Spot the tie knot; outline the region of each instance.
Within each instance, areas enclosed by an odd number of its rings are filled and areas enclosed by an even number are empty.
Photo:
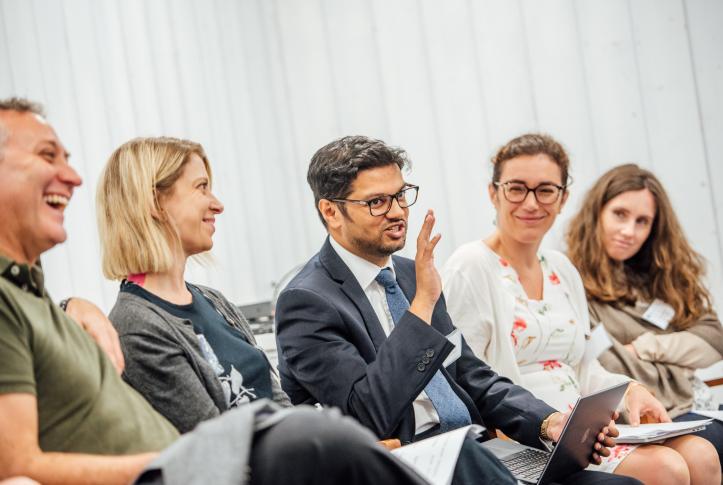
[[[385,287],[386,291],[393,293],[396,291],[397,283],[393,273],[390,268],[383,268],[376,277],[375,280],[380,284]]]

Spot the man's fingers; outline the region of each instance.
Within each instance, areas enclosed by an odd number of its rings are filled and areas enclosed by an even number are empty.
[[[427,257],[432,257],[433,255],[434,250],[437,244],[440,240],[441,238],[441,234],[436,234],[429,242],[426,247],[425,249],[425,253]]]
[[[619,436],[619,431],[615,423],[611,422],[608,426],[608,431],[607,435],[613,438]]]
[[[120,344],[119,343],[116,347],[116,352],[118,365],[116,367],[120,375],[124,371],[125,365],[124,355],[120,346]]]
[[[112,347],[112,351],[114,358],[113,360],[116,368],[119,374],[122,374],[125,366],[124,357],[122,350],[119,343],[119,340],[116,338]]]
[[[125,367],[124,359],[118,335],[114,328],[108,327],[99,328],[95,326],[88,328],[88,332],[102,350],[106,353],[117,372],[121,374]]]
[[[117,341],[113,339],[113,335],[109,333],[104,333],[99,339],[98,343],[102,350],[106,353],[116,369],[120,373],[122,370],[122,366],[123,356],[118,345],[116,345]]]
[[[594,464],[599,465],[602,461],[599,455],[595,452],[593,452],[592,455],[592,460]]]
[[[435,220],[434,217],[433,212],[430,208],[426,214],[418,238],[418,243],[423,243],[425,246],[428,242],[431,235]]]

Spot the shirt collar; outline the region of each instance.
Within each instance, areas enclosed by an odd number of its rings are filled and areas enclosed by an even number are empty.
[[[39,263],[34,265],[23,264],[17,263],[0,254],[0,275],[24,291],[32,293],[39,297],[44,297],[44,276]]]
[[[392,257],[389,257],[385,265],[380,267],[352,253],[346,249],[340,244],[330,235],[329,239],[332,247],[338,255],[347,266],[357,280],[362,289],[366,291],[369,285],[375,280],[382,268],[390,268],[396,279],[396,274],[394,270]]]

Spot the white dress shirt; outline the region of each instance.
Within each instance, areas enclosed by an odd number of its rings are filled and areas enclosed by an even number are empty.
[[[396,277],[392,259],[390,256],[385,265],[380,267],[348,251],[330,236],[330,244],[355,277],[368,299],[387,337],[394,330],[394,322],[387,302],[385,288],[375,280],[380,271],[384,268],[389,268]],[[419,434],[439,424],[439,416],[431,401],[423,390],[413,402],[413,406],[415,421],[415,433]]]

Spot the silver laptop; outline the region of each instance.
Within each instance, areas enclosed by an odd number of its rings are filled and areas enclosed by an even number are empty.
[[[559,441],[551,453],[497,438],[481,444],[498,457],[518,480],[527,483],[545,484],[565,477],[587,467],[597,435],[602,428],[608,424],[629,383],[623,383],[583,397],[579,398],[563,430]]]

